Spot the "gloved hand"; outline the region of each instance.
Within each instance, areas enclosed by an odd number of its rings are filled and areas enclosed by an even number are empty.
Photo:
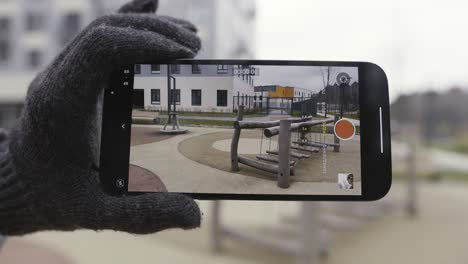
[[[135,12],[153,12],[158,4],[155,0],[136,0],[124,6],[119,14],[108,15],[94,21],[71,42],[49,66],[32,81],[28,91],[24,110],[17,126],[12,130],[6,151],[0,154],[0,235],[18,235],[42,230],[109,229],[141,234],[150,233],[173,227],[188,229],[200,226],[200,212],[196,203],[186,196],[172,193],[155,193],[136,196],[113,197],[105,193],[100,186],[98,173],[91,168],[99,162],[99,135],[103,91],[108,83],[111,71],[117,67],[150,60],[156,62],[161,60],[193,57],[202,46],[194,26],[187,22],[166,17],[159,17],[153,14],[139,14]]]

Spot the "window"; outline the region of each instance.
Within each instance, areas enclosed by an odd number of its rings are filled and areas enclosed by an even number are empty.
[[[26,14],[26,19],[25,24],[27,32],[28,31],[38,31],[42,29],[44,25],[44,18],[41,14],[37,13],[31,13],[33,12]]]
[[[180,74],[180,65],[174,64],[175,65],[170,65],[170,70],[172,74]]]
[[[227,107],[227,90],[217,90],[217,106]]]
[[[228,65],[217,65],[217,73],[220,74],[224,74],[228,73]]]
[[[151,73],[154,74],[160,74],[160,65],[158,64],[152,64],[151,67]]]
[[[27,63],[30,68],[36,68],[40,66],[41,64],[41,53],[37,50],[33,50],[28,53],[28,61]]]
[[[77,13],[67,13],[63,18],[63,23],[61,24],[60,39],[62,45],[64,45],[68,42],[76,35],[77,35],[80,30],[81,26],[81,18],[79,14]]]
[[[201,106],[202,98],[202,91],[198,89],[196,90],[192,90],[192,94],[191,92],[192,98],[192,106]]]
[[[8,60],[9,60],[10,52],[10,46],[7,40],[0,40],[0,62],[4,62]]]
[[[192,74],[201,74],[201,70],[202,72],[200,65],[196,64],[192,65]]]
[[[10,29],[10,20],[8,18],[4,17],[2,18],[0,18],[0,32],[1,32],[4,33],[2,32],[8,33]]]
[[[158,105],[160,105],[160,89],[151,89],[151,104]]]
[[[176,98],[175,96],[176,102],[176,104],[179,105],[181,101],[181,98],[180,89],[176,89],[175,92]],[[174,94],[174,90],[171,89],[171,90],[169,99],[172,103],[173,99],[172,95]]]
[[[134,74],[141,74],[141,65],[140,64],[136,64],[134,67]]]

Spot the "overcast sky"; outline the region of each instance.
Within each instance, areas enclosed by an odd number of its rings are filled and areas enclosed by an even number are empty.
[[[257,0],[258,11],[257,44],[257,59],[337,60],[354,60],[375,62],[384,68],[389,78],[391,98],[395,98],[397,94],[426,89],[443,90],[455,85],[468,85],[468,1],[442,0],[411,1],[407,0],[386,1],[364,0],[355,1],[341,0],[320,1],[316,0],[296,0],[292,1],[276,0]]]
[[[276,85],[298,87],[310,90],[310,91],[317,92],[324,88],[324,83],[322,77],[322,72],[325,74],[327,67],[295,66],[255,66],[260,68],[259,75],[255,77],[255,85]],[[332,81],[330,83],[335,83],[336,77],[340,72],[345,72],[349,74],[352,82],[358,81],[358,73],[357,68],[351,67],[332,67],[330,72],[331,72]]]

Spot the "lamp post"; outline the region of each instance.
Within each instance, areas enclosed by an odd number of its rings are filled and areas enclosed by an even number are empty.
[[[170,66],[172,65],[167,65],[167,76],[168,84],[167,82],[168,88],[167,87],[168,95],[168,107],[167,116],[168,114],[167,120],[164,126],[160,131],[160,133],[167,134],[182,134],[187,132],[189,130],[180,128],[177,116],[176,107],[177,102],[176,93],[177,89],[176,88],[176,78],[171,75],[171,71]]]
[[[344,106],[344,90],[347,88],[349,88],[349,84],[351,80],[351,78],[348,73],[342,72],[337,75],[337,82],[339,86],[339,96],[340,114],[340,118],[343,118]]]

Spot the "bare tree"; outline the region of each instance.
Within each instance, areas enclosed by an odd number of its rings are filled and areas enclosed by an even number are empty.
[[[335,76],[335,72],[333,68],[334,67],[328,66],[326,67],[320,67],[320,69],[322,76],[323,86],[324,90],[327,86],[330,86],[333,79],[334,74]]]

